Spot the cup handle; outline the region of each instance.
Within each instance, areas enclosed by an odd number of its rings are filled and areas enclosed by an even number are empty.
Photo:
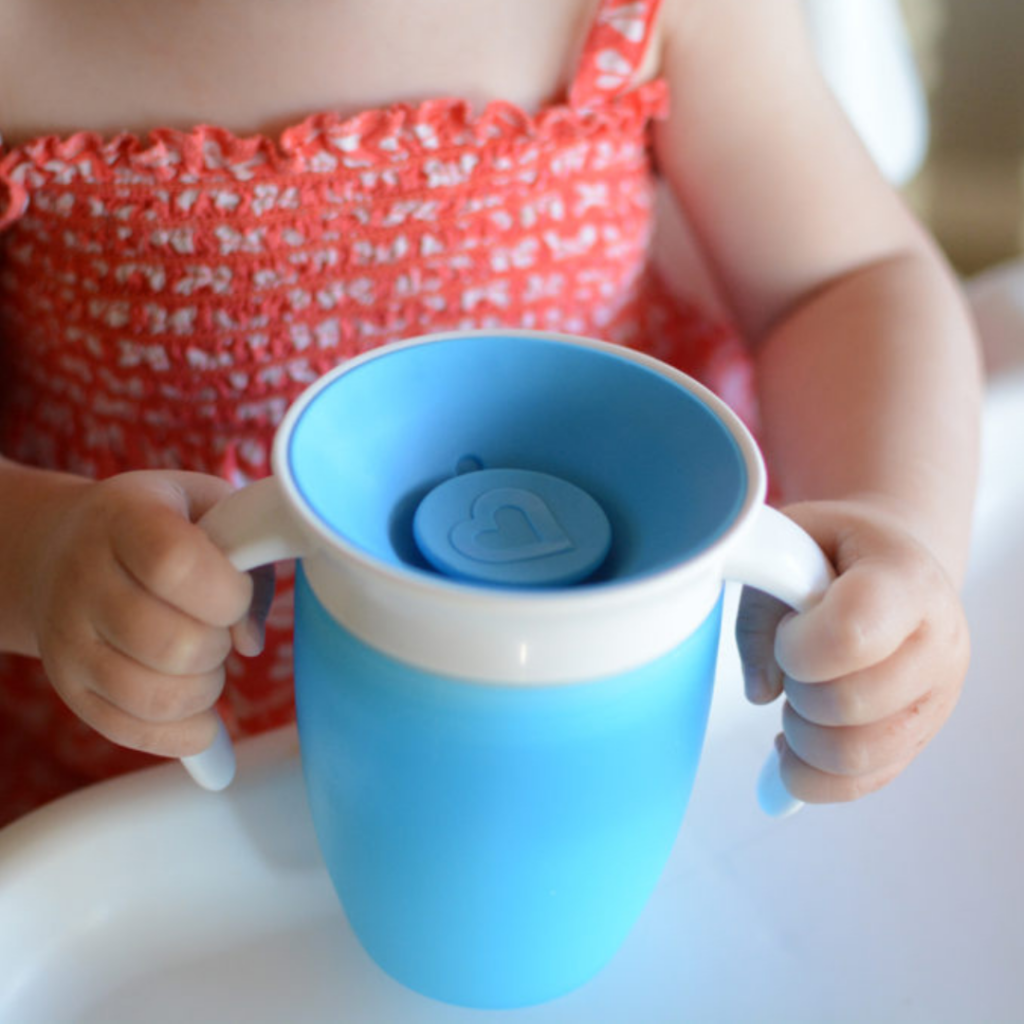
[[[280,560],[304,556],[309,553],[310,542],[294,523],[276,479],[269,477],[232,493],[207,512],[198,524],[227,556],[237,570],[245,571]],[[201,753],[181,758],[181,762],[194,780],[204,789],[218,791],[227,787],[235,775],[235,759],[232,744],[223,721],[218,719],[218,731],[213,744]]]
[[[796,523],[770,506],[761,507],[747,531],[727,557],[724,574],[728,578],[770,594],[799,612],[807,610],[819,601],[835,576],[834,569],[817,543]],[[773,749],[761,771],[757,787],[758,802],[764,812],[775,817],[782,817],[798,811],[804,804],[788,793],[781,779],[779,756]]]

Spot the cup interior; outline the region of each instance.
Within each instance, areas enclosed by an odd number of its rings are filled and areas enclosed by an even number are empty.
[[[740,515],[751,483],[746,461],[731,427],[682,381],[604,348],[543,337],[476,334],[443,338],[387,351],[338,372],[319,386],[299,411],[284,441],[282,470],[304,506],[330,534],[385,564],[411,572],[436,575],[416,548],[412,525],[415,508],[432,488],[468,468],[527,469],[562,478],[587,492],[603,509],[612,527],[612,547],[602,567],[583,586],[636,579],[690,560],[713,544]]]

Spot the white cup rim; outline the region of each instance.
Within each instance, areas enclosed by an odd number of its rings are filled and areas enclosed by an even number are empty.
[[[473,329],[431,333],[382,346],[350,359],[317,379],[290,405],[277,430],[272,449],[272,467],[290,510],[315,542],[317,550],[328,557],[334,553],[372,573],[386,578],[414,593],[460,595],[501,608],[515,608],[528,604],[542,606],[548,611],[567,605],[618,603],[636,592],[662,589],[671,578],[676,586],[683,578],[703,576],[709,567],[721,563],[724,553],[743,532],[746,524],[764,501],[767,488],[765,463],[749,429],[722,399],[700,382],[654,357],[620,345],[564,333],[521,329]],[[747,485],[741,505],[726,528],[700,551],[672,566],[629,579],[603,581],[587,586],[546,590],[536,589],[492,588],[431,573],[412,566],[398,566],[386,563],[331,529],[314,510],[296,483],[288,454],[289,441],[301,417],[319,395],[341,377],[370,362],[411,348],[476,337],[517,337],[558,342],[611,355],[649,369],[692,394],[728,430],[741,455],[746,473]]]

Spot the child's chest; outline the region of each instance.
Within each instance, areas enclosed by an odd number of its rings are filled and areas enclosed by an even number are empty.
[[[105,134],[164,126],[188,128],[198,123],[220,124],[240,133],[275,132],[320,109],[349,114],[398,101],[457,95],[478,104],[500,96],[531,110],[564,94],[598,0],[294,0],[177,0],[173,2],[96,0],[0,0],[0,132],[9,146],[43,134],[93,130]]]

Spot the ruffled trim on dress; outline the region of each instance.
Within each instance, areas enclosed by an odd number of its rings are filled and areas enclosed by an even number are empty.
[[[316,113],[282,132],[278,140],[262,134],[243,137],[221,127],[201,125],[189,131],[156,128],[145,136],[125,132],[108,139],[95,132],[43,136],[5,152],[0,145],[0,231],[26,212],[33,189],[49,184],[98,183],[115,181],[120,184],[185,183],[216,180],[250,181],[290,174],[327,174],[365,171],[487,146],[500,155],[502,149],[531,140],[545,141],[574,140],[612,132],[640,133],[651,119],[666,116],[667,84],[659,78],[587,109],[557,103],[532,114],[507,101],[493,101],[476,114],[469,102],[459,99],[432,100],[417,104],[400,103],[347,117],[332,113]]]

